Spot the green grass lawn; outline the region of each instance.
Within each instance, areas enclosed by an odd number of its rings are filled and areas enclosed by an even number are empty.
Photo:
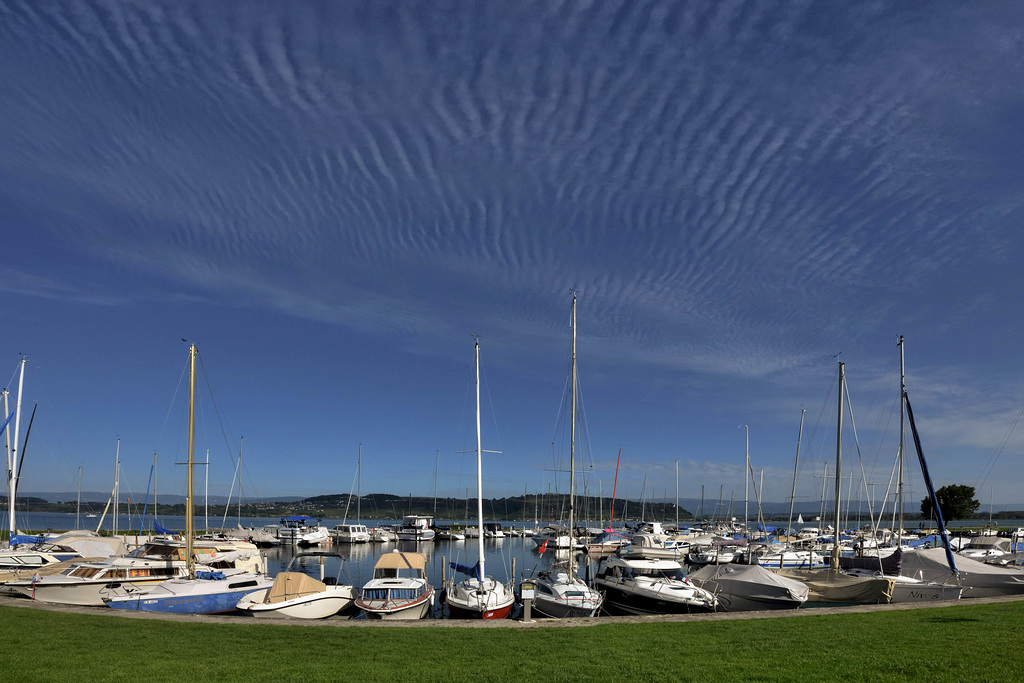
[[[1019,680],[1024,669],[1020,648],[1024,638],[1024,601],[873,613],[685,623],[602,624],[572,628],[326,628],[258,623],[239,625],[127,619],[0,607],[0,627],[5,643],[0,650],[0,681],[19,681],[130,681],[134,683],[218,681],[386,681],[393,683],[440,681],[810,681],[988,681]]]

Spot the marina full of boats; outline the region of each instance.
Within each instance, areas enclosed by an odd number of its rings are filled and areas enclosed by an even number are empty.
[[[576,376],[576,297],[573,293],[570,401],[569,482],[565,523],[517,528],[484,521],[480,395],[480,341],[475,342],[476,396],[477,513],[475,524],[439,526],[432,515],[408,514],[399,522],[367,528],[358,517],[332,526],[315,516],[287,515],[272,523],[197,533],[193,478],[197,349],[190,344],[187,490],[183,531],[173,532],[153,521],[154,535],[117,535],[117,482],[113,494],[115,531],[110,537],[83,531],[32,536],[19,533],[14,518],[17,472],[9,465],[9,543],[0,550],[0,591],[34,601],[134,611],[195,614],[240,613],[262,618],[416,620],[426,618],[505,619],[519,615],[549,618],[592,618],[604,615],[651,615],[796,609],[809,607],[920,602],[1024,594],[1024,573],[1019,556],[1024,528],[1006,538],[983,535],[959,540],[948,534],[929,475],[902,375],[902,337],[900,471],[905,447],[903,419],[909,424],[938,527],[929,534],[908,532],[896,516],[891,530],[877,523],[844,531],[840,520],[844,363],[839,362],[835,521],[826,527],[770,528],[761,523],[718,522],[687,527],[655,521],[616,526],[611,518],[595,527],[582,526],[575,506]]]
[[[837,571],[829,567],[834,535],[827,529],[757,537],[752,541],[736,527],[677,527],[652,522],[611,531],[623,543],[605,547],[581,527],[572,536],[573,550],[533,542],[543,531],[516,529],[490,522],[501,537],[422,541],[365,541],[362,534],[313,546],[279,538],[258,548],[244,528],[194,540],[193,560],[199,579],[188,579],[185,541],[179,536],[110,539],[87,531],[69,534],[110,548],[110,556],[73,558],[0,570],[0,592],[51,603],[163,612],[188,611],[205,602],[203,613],[241,613],[260,618],[301,619],[343,618],[372,619],[480,618],[479,610],[494,612],[492,618],[522,618],[525,585],[534,618],[597,617],[605,615],[647,615],[789,609],[915,601],[920,602],[1024,594],[1023,537],[980,536],[951,539],[958,572],[950,571],[943,547],[934,547],[930,535],[892,534],[900,543],[865,544],[879,533],[866,527],[842,532],[838,559],[848,566]],[[809,552],[802,567],[777,566],[795,542]],[[0,555],[30,552],[68,534],[0,550]],[[480,544],[486,544],[489,574],[477,576],[474,569]],[[540,597],[545,576],[565,592],[553,591],[546,605]],[[216,586],[215,597],[205,597],[196,587]],[[730,555],[715,552],[716,547],[730,547]],[[461,578],[453,566],[461,567],[468,578]],[[276,525],[265,525],[270,536]]]

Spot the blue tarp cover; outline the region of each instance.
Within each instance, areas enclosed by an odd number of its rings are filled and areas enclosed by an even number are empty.
[[[45,536],[37,536],[15,535],[11,537],[9,545],[12,547],[24,544],[35,545],[46,542]]]
[[[226,580],[226,575],[221,572],[212,572],[200,571],[196,573],[196,577],[200,579],[211,580]]]
[[[165,528],[158,523],[154,521],[154,530],[157,532],[162,534],[173,535],[177,534],[177,532],[169,530]]]
[[[472,566],[472,567],[459,564],[455,562],[450,562],[450,567],[454,570],[469,576],[473,576],[479,580],[482,580],[480,572],[479,562]]]

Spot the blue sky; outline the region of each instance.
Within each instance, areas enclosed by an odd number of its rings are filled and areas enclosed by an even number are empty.
[[[770,501],[789,497],[801,409],[807,409],[797,500],[818,500],[824,461],[834,462],[836,353],[845,362],[862,456],[848,438],[843,461],[883,492],[896,453],[896,336],[906,335],[909,389],[936,484],[974,484],[983,503],[1021,503],[1023,431],[1013,429],[1024,399],[1018,347],[1021,333],[1024,8],[1017,3],[613,2],[56,2],[0,1],[0,232],[3,236],[1,382],[28,356],[24,401],[39,405],[23,474],[22,491],[74,491],[81,464],[84,490],[109,490],[117,438],[128,489],[141,497],[156,450],[161,491],[183,491],[182,373],[189,339],[199,346],[205,372],[196,448],[211,452],[210,489],[226,493],[243,435],[246,495],[311,495],[349,491],[362,442],[362,490],[432,495],[437,457],[439,494],[463,496],[474,483],[471,426],[472,333],[482,336],[485,446],[485,496],[565,489],[566,453],[559,418],[568,367],[570,288],[579,291],[579,369],[586,423],[579,446],[590,492],[610,494],[620,446],[619,496],[674,497],[677,460],[681,497],[744,495],[744,425],[749,425],[751,461]],[[915,466],[908,496],[924,496]]]

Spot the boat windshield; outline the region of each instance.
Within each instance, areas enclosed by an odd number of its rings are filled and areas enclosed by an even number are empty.
[[[128,557],[156,557],[166,559],[181,559],[183,555],[183,549],[179,546],[175,546],[163,544],[156,544],[150,543],[144,545],[129,553]]]
[[[630,574],[637,578],[642,577],[654,579],[684,580],[685,574],[681,568],[669,569],[642,569],[638,568],[631,570]]]
[[[416,599],[419,593],[418,589],[410,588],[391,588],[389,589],[365,589],[363,592],[363,600],[370,601],[386,601],[411,600]]]

